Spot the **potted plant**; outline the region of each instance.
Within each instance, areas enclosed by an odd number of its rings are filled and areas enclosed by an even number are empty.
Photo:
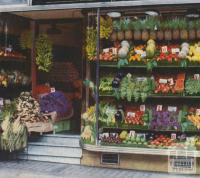
[[[182,18],[184,19],[180,19],[179,21],[180,35],[180,39],[183,40],[187,40],[188,38],[188,33],[187,29],[188,27],[186,19]]]
[[[133,34],[133,39],[136,40],[141,40],[141,29],[142,25],[141,27],[141,21],[139,20],[135,20],[137,21],[132,21],[131,26],[134,31]]]
[[[163,22],[163,26],[165,30],[164,31],[164,39],[168,41],[172,40],[172,31],[170,27],[170,20],[165,20],[167,21]]]
[[[196,37],[195,24],[195,22],[194,21],[190,21],[189,23],[188,30],[188,37],[190,40],[194,40]]]
[[[126,40],[132,40],[133,34],[130,26],[132,25],[130,25],[131,23],[130,19],[125,19],[124,22],[125,37]]]

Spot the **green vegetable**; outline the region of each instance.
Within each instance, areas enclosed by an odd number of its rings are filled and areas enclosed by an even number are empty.
[[[49,72],[51,68],[52,64],[52,60],[53,56],[52,51],[52,43],[46,34],[41,34],[41,36],[40,34],[36,40],[36,64],[38,65],[38,69],[46,72]]]

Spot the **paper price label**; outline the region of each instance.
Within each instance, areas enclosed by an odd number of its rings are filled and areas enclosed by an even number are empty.
[[[130,117],[135,117],[136,114],[133,112],[127,112],[127,116]]]
[[[168,111],[171,112],[176,112],[177,111],[177,107],[175,106],[168,106]]]
[[[162,53],[167,53],[168,51],[168,50],[167,46],[162,46],[161,49]]]
[[[172,54],[175,54],[180,52],[180,49],[178,48],[172,48],[171,50]]]
[[[145,112],[145,105],[140,105],[140,111]]]
[[[167,79],[159,79],[159,83],[164,84],[166,84],[168,82]]]
[[[161,105],[157,105],[156,111],[157,110],[158,111],[162,111],[163,106]]]
[[[174,140],[176,139],[176,133],[172,133],[171,135],[171,139]]]
[[[51,93],[52,93],[56,91],[54,87],[53,87],[50,89]]]

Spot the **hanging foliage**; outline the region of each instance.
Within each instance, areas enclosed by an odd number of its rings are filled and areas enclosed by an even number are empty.
[[[22,32],[20,36],[20,45],[22,49],[31,49],[32,48],[33,36],[32,37],[31,31],[27,30],[23,32]]]
[[[51,68],[52,64],[52,60],[53,56],[52,51],[52,43],[46,34],[41,34],[41,36],[40,34],[36,40],[36,64],[38,65],[38,69],[46,72],[49,72]]]

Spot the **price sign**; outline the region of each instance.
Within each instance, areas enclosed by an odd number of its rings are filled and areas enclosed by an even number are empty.
[[[199,80],[200,78],[200,74],[194,74],[194,78],[195,80]]]
[[[112,48],[112,53],[115,55],[117,55],[117,48]]]
[[[168,106],[168,111],[171,112],[176,112],[177,111],[177,107],[175,106]]]
[[[141,58],[145,58],[147,56],[146,53],[147,52],[143,52],[141,55]]]
[[[157,105],[156,111],[157,110],[158,111],[162,111],[163,106],[161,105]]]
[[[52,93],[56,91],[55,88],[56,87],[53,87],[50,89],[51,93]]]
[[[168,82],[167,79],[159,79],[159,83],[164,84],[166,84]]]
[[[5,102],[5,104],[9,104],[7,105],[11,104],[11,100],[10,99],[6,99]]]
[[[104,53],[108,53],[110,49],[108,48],[107,48],[103,49],[103,51]]]
[[[197,47],[196,50],[198,52],[200,52],[200,47]]]
[[[162,53],[167,53],[168,51],[168,50],[167,46],[162,46],[161,49]]]
[[[173,78],[169,78],[168,81],[170,85],[174,85],[174,81]]]
[[[174,54],[181,52],[180,51],[180,49],[178,48],[172,48],[171,50],[173,55]]]
[[[171,139],[174,140],[176,139],[176,133],[172,133],[171,135]]]
[[[196,115],[200,116],[200,109],[196,109]]]
[[[0,98],[0,106],[3,106],[4,105],[3,100],[4,102],[3,98]]]
[[[145,105],[140,105],[140,111],[145,112]]]
[[[136,133],[135,132],[134,130],[133,130],[129,132],[129,137],[133,136],[134,137]]]
[[[138,54],[142,55],[144,52],[143,50],[135,50],[135,53]]]

